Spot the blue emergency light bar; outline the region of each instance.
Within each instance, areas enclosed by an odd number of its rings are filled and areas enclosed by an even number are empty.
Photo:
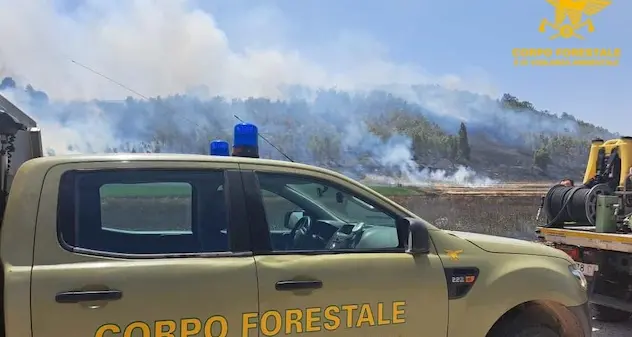
[[[234,130],[233,152],[232,155],[235,156],[255,158],[259,158],[258,143],[258,128],[254,124],[246,123],[240,123],[235,125]]]
[[[210,152],[209,150],[210,155],[223,156],[230,156],[229,145],[230,144],[226,141],[222,140],[215,140],[210,143]]]

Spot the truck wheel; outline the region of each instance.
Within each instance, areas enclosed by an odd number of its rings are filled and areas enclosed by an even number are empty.
[[[515,320],[506,320],[493,328],[488,337],[560,337],[560,335],[554,330],[549,327],[536,322],[531,322],[527,320],[524,320],[519,317]]]
[[[631,313],[624,311],[619,310],[612,308],[599,305],[595,305],[591,305],[594,312],[594,318],[599,321],[608,322],[619,322],[628,320],[632,315]]]

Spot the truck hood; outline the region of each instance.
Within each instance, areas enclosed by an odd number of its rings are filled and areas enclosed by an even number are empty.
[[[494,253],[518,254],[544,256],[560,258],[567,260],[571,263],[571,259],[567,254],[562,251],[545,245],[540,243],[532,242],[516,239],[467,232],[451,231],[446,231],[448,233],[460,238],[468,241],[482,249],[488,252]]]

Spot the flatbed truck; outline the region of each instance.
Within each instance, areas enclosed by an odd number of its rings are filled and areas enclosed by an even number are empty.
[[[632,318],[632,138],[627,137],[605,141],[598,139],[592,141],[587,165],[582,185],[572,186],[565,184],[554,185],[543,198],[542,207],[546,216],[546,223],[537,228],[538,239],[543,243],[562,250],[575,260],[579,268],[589,280],[589,298],[595,313],[595,318],[604,321],[624,321]]]

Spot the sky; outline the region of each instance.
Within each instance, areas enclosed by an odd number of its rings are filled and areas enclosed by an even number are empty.
[[[417,0],[362,1],[356,0],[165,0],[86,0],[0,0],[0,75],[11,75],[28,82],[57,99],[118,99],[132,94],[71,61],[75,60],[146,95],[162,95],[177,92],[220,94],[230,97],[279,96],[279,85],[290,83],[316,87],[334,87],[342,89],[365,89],[384,84],[433,83],[497,97],[506,92],[533,103],[537,108],[569,113],[617,132],[632,134],[632,103],[627,98],[632,86],[632,24],[624,24],[632,11],[632,1],[615,0],[601,12],[591,17],[595,30],[589,34],[584,27],[579,31],[586,39],[548,39],[554,32],[539,33],[538,28],[542,18],[553,20],[554,7],[545,0],[451,0],[439,1]],[[512,48],[621,48],[622,54],[618,67],[517,67],[513,65]]]

